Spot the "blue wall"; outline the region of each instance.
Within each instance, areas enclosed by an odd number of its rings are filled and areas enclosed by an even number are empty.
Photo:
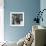
[[[25,36],[32,28],[32,24],[35,24],[31,21],[33,21],[34,17],[36,17],[36,16],[35,12],[40,9],[40,0],[4,0],[4,30],[5,40],[10,41],[17,41],[21,38]],[[10,26],[10,14],[11,10],[13,13],[15,11],[16,12],[20,11],[18,12],[24,12],[24,22],[25,20],[24,25],[23,27],[14,27]]]
[[[43,21],[44,22],[40,21],[40,25],[45,26],[46,28],[46,10],[43,12],[42,18],[43,16]],[[40,10],[43,11],[41,10],[46,9],[46,4],[46,0],[41,0],[40,3]]]

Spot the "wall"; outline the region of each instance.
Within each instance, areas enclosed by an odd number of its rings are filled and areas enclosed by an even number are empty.
[[[4,10],[3,5],[4,7],[3,2],[3,0],[0,0],[0,42],[3,42],[4,40]]]
[[[13,1],[9,0],[4,0],[4,32],[5,40],[10,41],[17,41],[21,38],[25,36],[31,29],[32,31],[32,24],[34,24],[33,20],[34,18],[34,17],[38,16],[34,13],[37,12],[40,10],[40,0],[11,0]],[[22,27],[14,27],[10,26],[10,12],[12,11],[19,12],[17,11],[22,12],[24,12],[24,26]]]
[[[46,0],[40,0],[40,7],[41,11],[44,9],[46,9]],[[46,19],[45,21],[46,17],[46,11],[44,11],[42,16],[43,18],[43,23],[41,20],[40,25],[41,25],[46,27]]]

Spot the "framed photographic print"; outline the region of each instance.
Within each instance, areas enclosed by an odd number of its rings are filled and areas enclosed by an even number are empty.
[[[24,12],[10,12],[10,26],[24,26]]]

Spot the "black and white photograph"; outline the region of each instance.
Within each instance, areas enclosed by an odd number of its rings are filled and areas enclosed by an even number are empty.
[[[24,12],[10,12],[10,26],[24,26]]]

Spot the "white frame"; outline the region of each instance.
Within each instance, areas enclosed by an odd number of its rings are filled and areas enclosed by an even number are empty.
[[[10,12],[10,26],[24,26],[24,12]],[[23,14],[23,24],[18,25],[14,25],[11,23],[12,19],[11,18],[13,13],[16,14]]]

